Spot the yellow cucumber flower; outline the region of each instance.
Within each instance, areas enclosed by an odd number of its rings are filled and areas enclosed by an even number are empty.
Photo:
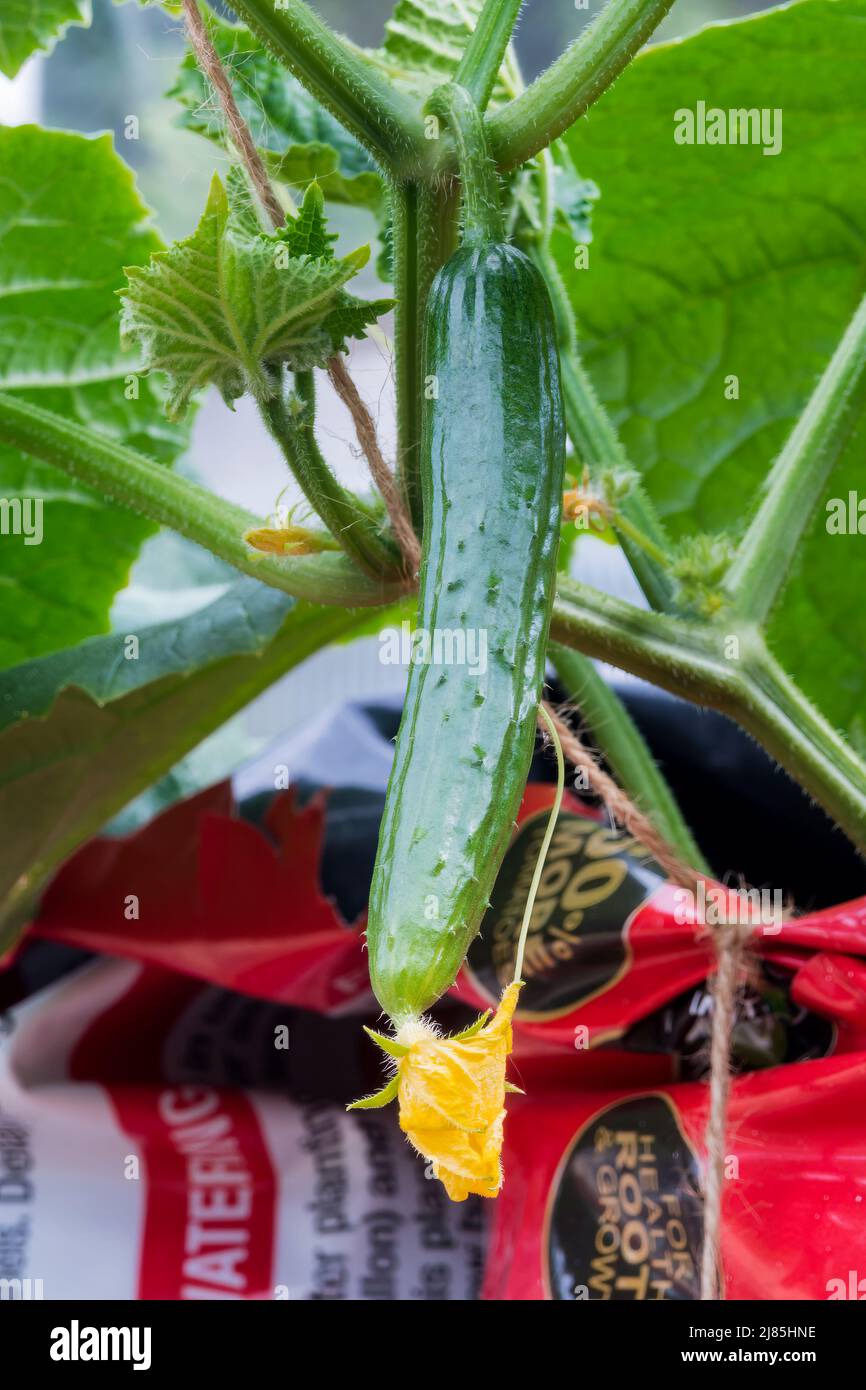
[[[512,1047],[512,1020],[521,984],[515,981],[507,987],[493,1019],[486,1013],[467,1029],[451,1037],[441,1037],[431,1023],[422,1018],[405,1023],[393,1038],[365,1030],[396,1063],[395,1075],[383,1090],[354,1104],[352,1108],[377,1108],[396,1098],[399,1103],[399,1125],[417,1151],[431,1161],[434,1176],[442,1181],[451,1200],[462,1201],[471,1193],[496,1198],[502,1185],[501,1155],[506,1091],[519,1089],[505,1081],[506,1062]]]

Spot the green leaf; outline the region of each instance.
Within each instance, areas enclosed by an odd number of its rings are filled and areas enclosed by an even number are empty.
[[[556,224],[568,234],[577,245],[592,242],[591,222],[594,202],[599,198],[599,189],[592,180],[581,178],[575,167],[565,142],[559,139],[551,148],[555,174]]]
[[[115,290],[123,283],[122,265],[144,260],[162,244],[149,225],[131,173],[114,152],[109,135],[96,138],[24,126],[0,130],[0,388],[133,446],[162,462],[172,462],[186,442],[186,431],[166,426],[161,399],[153,385],[137,380],[138,359],[121,351]],[[110,506],[57,471],[0,444],[0,497],[18,510],[23,524],[27,507],[34,523],[38,503],[42,517],[42,544],[32,545],[9,523],[0,536],[0,667],[24,660],[107,629],[112,597],[123,585],[143,539],[155,529],[148,521]]]
[[[0,674],[0,732],[23,719],[39,718],[48,712],[59,693],[74,687],[99,705],[109,704],[169,674],[181,675],[230,655],[259,653],[269,644],[296,602],[287,595],[244,576],[234,581],[223,595],[180,621],[170,620],[144,628],[140,633],[126,632],[91,638],[72,648],[50,654]]]
[[[806,0],[740,22],[711,27],[686,40],[646,51],[566,138],[577,168],[601,187],[588,270],[574,271],[574,243],[560,231],[554,246],[578,316],[585,360],[626,448],[675,537],[703,532],[739,533],[759,485],[831,356],[861,296],[866,272],[866,184],[856,173],[866,164],[866,0]],[[828,717],[852,730],[866,715],[866,608],[859,599],[866,586],[866,549],[861,538],[827,536],[824,515],[817,517],[803,549],[802,561],[774,617],[770,636],[781,661]],[[699,98],[712,108],[782,111],[782,150],[766,156],[759,144],[675,144],[675,112],[695,108]],[[865,433],[862,427],[836,468],[829,495],[841,497],[861,485]],[[740,398],[727,399],[726,386],[736,376]]]
[[[342,287],[366,262],[370,251],[365,246],[337,261],[332,254],[321,216],[322,193],[314,183],[308,189],[299,221],[271,235],[256,229],[238,177],[230,180],[231,199],[215,174],[205,212],[192,236],[153,256],[147,269],[129,268],[121,322],[123,339],[140,343],[146,367],[166,372],[171,386],[167,410],[172,420],[183,414],[195,389],[215,383],[228,405],[248,391],[262,401],[278,393],[280,364],[297,371],[323,365],[351,336],[363,337],[365,328],[390,306],[390,301],[362,302],[346,294]],[[321,252],[316,257],[302,251],[309,243]]]
[[[208,13],[205,20],[215,47],[229,75],[235,101],[272,176],[290,186],[303,189],[314,179],[320,184],[327,200],[378,209],[383,199],[384,183],[367,153],[319,103],[296,81],[244,26],[229,24]],[[194,53],[188,52],[167,95],[179,101],[183,108],[177,124],[225,146],[225,124],[221,110],[195,60]]]
[[[0,72],[11,78],[15,77],[25,61],[37,50],[50,51],[70,24],[89,26],[91,19],[90,0],[3,0],[3,10],[0,16]]]
[[[358,616],[339,609],[321,609],[294,601],[249,579],[241,579],[214,603],[182,620],[154,626],[138,634],[138,658],[129,658],[128,633],[102,637],[3,673],[0,690],[3,725],[0,734],[0,817],[5,828],[0,847],[0,954],[8,946],[49,875],[74,849],[267,686],[325,644],[352,631]]]
[[[396,84],[406,88],[415,99],[422,98],[436,87],[452,78],[484,6],[484,0],[399,0],[385,26],[385,40],[383,49],[368,52],[368,56],[385,70]],[[507,57],[491,98],[491,107],[500,104],[516,94],[515,77]]]

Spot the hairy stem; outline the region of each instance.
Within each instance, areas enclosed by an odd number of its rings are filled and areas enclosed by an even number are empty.
[[[826,369],[765,482],[762,500],[736,554],[725,583],[733,598],[735,612],[759,624],[769,615],[788,575],[801,540],[833,468],[860,421],[866,402],[866,297],[861,302]]]
[[[231,0],[232,9],[318,101],[389,171],[399,176],[415,171],[424,136],[420,116],[411,103],[358,52],[329,29],[302,0],[285,0],[285,8],[275,9],[274,0]]]
[[[741,657],[734,661],[725,655],[728,634],[719,628],[640,610],[580,583],[560,577],[551,628],[551,640],[614,664],[694,702],[726,713],[753,735],[789,774],[808,790],[860,849],[866,854],[866,766],[774,661],[757,629],[743,626],[738,634]]]
[[[430,285],[437,271],[454,249],[456,234],[456,185],[448,184],[438,190],[423,184],[406,183],[392,188],[395,305],[394,318],[394,363],[397,403],[398,479],[416,530],[420,531],[423,521],[419,472],[424,391],[423,356],[423,314]]]
[[[861,853],[866,854],[866,766],[837,731],[816,709],[762,644],[756,643],[754,661],[744,674],[743,699],[737,714],[738,720],[794,778],[799,784],[817,800],[857,846]]]
[[[595,478],[605,466],[633,471],[615,428],[600,401],[579,356],[576,326],[572,306],[557,265],[544,243],[530,247],[530,254],[545,277],[553,305],[560,347],[561,377],[567,430],[578,457]],[[648,601],[658,610],[668,612],[675,609],[674,586],[666,567],[658,558],[659,554],[668,554],[671,546],[652,503],[641,483],[635,481],[616,507],[621,518],[631,526],[618,526],[616,517],[612,518],[612,524],[631,567]],[[636,541],[635,531],[650,544]]]
[[[669,843],[692,868],[708,874],[709,869],[694,839],[670,787],[653,758],[649,748],[625,706],[588,658],[579,653],[554,644],[550,651],[551,658],[569,697],[578,708],[621,785],[640,805]]]
[[[485,5],[466,47],[455,74],[454,81],[468,91],[480,110],[484,110],[488,103],[514,29],[523,0],[487,0]]]
[[[296,373],[294,387],[303,408],[296,414],[288,408],[282,395],[275,396],[261,406],[262,417],[273,437],[280,447],[307,500],[349,556],[361,568],[374,577],[395,569],[398,558],[394,549],[383,537],[374,519],[355,496],[339,483],[321,453],[315,437],[315,389],[313,372]]]
[[[608,0],[608,4],[559,59],[511,103],[487,117],[486,124],[491,152],[501,169],[508,169],[524,163],[568,129],[608,88],[645,43],[671,7],[673,0]]]
[[[470,92],[454,83],[450,83],[436,89],[428,101],[426,109],[441,118],[446,124],[455,142],[461,182],[464,213],[463,243],[469,245],[504,239],[504,228],[497,171],[488,153],[481,114]]]
[[[243,539],[245,533],[261,525],[260,519],[118,442],[18,398],[0,393],[0,439],[29,455],[55,467],[114,502],[182,534],[245,573],[297,597],[316,603],[358,607],[375,606],[397,598],[405,586],[397,576],[373,580],[342,555],[331,553],[295,557],[264,554],[251,549]]]
[[[739,673],[724,658],[722,634],[707,625],[683,621],[670,616],[642,610],[573,579],[559,575],[551,628],[551,640],[608,662],[699,704],[706,704],[732,714],[738,702]]]

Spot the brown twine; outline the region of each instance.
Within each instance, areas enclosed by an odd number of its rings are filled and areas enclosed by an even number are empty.
[[[410,521],[396,477],[389,468],[380,450],[374,422],[368,409],[362,400],[341,356],[337,354],[328,361],[328,375],[337,393],[350,412],[360,446],[368,462],[371,474],[384,502],[396,538],[405,562],[407,576],[415,578],[420,570],[421,551],[418,539]]]
[[[699,1299],[712,1302],[721,1298],[720,1249],[722,1196],[725,1173],[727,1115],[731,1073],[731,1039],[736,1018],[738,986],[744,948],[753,931],[752,925],[723,924],[710,930],[718,961],[713,988],[713,1014],[711,1038],[709,1104],[705,1141],[707,1155],[704,1182],[704,1222]],[[585,773],[590,788],[603,802],[614,821],[624,827],[645,846],[672,880],[694,892],[704,877],[682,860],[650,821],[600,765],[597,758],[552,706],[544,705],[554,724],[566,758]]]
[[[730,1058],[732,1033],[736,1018],[737,995],[742,948],[751,931],[749,927],[727,925],[716,928],[713,935],[717,953],[717,967],[713,989],[713,1010],[710,1063],[710,1097],[705,1139],[707,1158],[704,1192],[704,1225],[700,1288],[700,1301],[715,1301],[721,1297],[720,1243],[722,1198],[724,1179],[727,1119],[731,1074]]]
[[[645,814],[641,812],[613,778],[603,770],[597,758],[583,743],[579,737],[565,721],[548,703],[545,707],[556,728],[566,758],[575,766],[585,772],[590,787],[603,802],[614,820],[625,828],[650,851],[653,857],[673,881],[694,892],[704,877],[682,860]]]
[[[286,215],[275,194],[249,129],[238,108],[233,95],[230,82],[217,52],[208,35],[204,21],[195,0],[182,0],[187,31],[199,65],[217,93],[232,140],[241,157],[263,207],[267,212],[275,228],[283,227]]]
[[[361,450],[367,460],[373,480],[381,495],[404,560],[407,576],[415,578],[420,566],[420,548],[395,476],[388,467],[379,447],[374,421],[340,355],[336,353],[327,363],[329,377],[340,398],[349,410]],[[255,190],[274,227],[278,229],[285,225],[285,213],[277,198],[250,131],[236,104],[229,79],[208,33],[196,0],[182,0],[188,35],[200,67],[216,91],[232,141],[239,153]]]

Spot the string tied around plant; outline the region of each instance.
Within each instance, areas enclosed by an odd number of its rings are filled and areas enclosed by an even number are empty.
[[[732,1034],[737,1020],[737,996],[750,940],[763,924],[749,920],[744,920],[736,913],[715,925],[705,925],[703,933],[710,937],[717,957],[712,987],[713,1007],[710,1049],[708,1114],[705,1132],[705,1158],[703,1184],[703,1236],[700,1275],[700,1301],[715,1301],[722,1297],[720,1248],[721,1242],[723,1188],[725,1177],[727,1119],[731,1077]],[[552,724],[566,759],[583,773],[588,787],[601,800],[613,822],[628,830],[648,851],[671,880],[697,896],[700,884],[706,885],[707,877],[684,861],[646,815],[600,764],[598,756],[586,746],[563,715],[574,710],[556,710],[545,702],[538,726],[545,735]],[[740,889],[734,893],[734,901],[749,901]]]

